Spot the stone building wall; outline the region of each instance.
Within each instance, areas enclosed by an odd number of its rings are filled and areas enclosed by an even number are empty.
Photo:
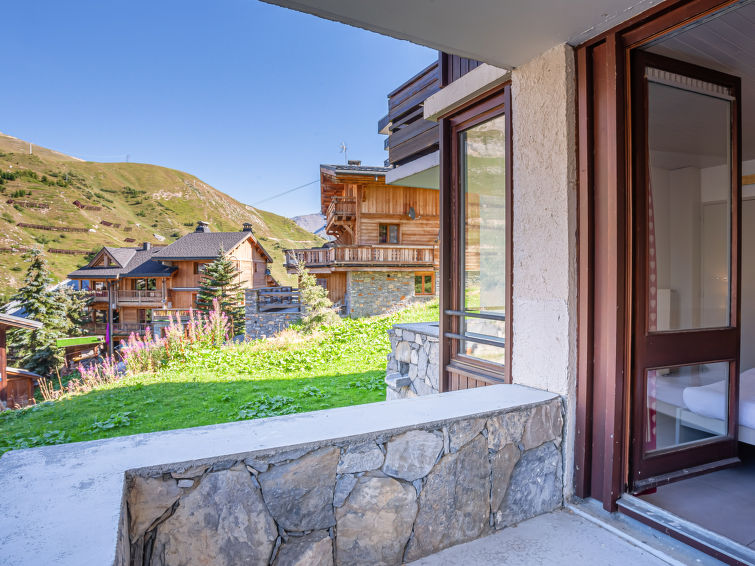
[[[391,345],[391,351],[388,355],[386,378],[386,399],[389,400],[421,396],[439,393],[439,342],[438,337],[439,331],[437,322],[431,323],[403,324],[394,325],[388,332]]]
[[[131,564],[155,566],[203,563],[210,557],[216,566],[243,564],[278,565],[307,564],[330,565],[373,564],[399,565],[491,533],[562,506],[561,400],[553,398],[545,401],[412,427],[290,449],[261,451],[213,462],[147,468],[127,475],[128,538],[126,542]]]
[[[245,339],[252,340],[270,337],[280,332],[301,319],[301,313],[296,309],[288,309],[283,312],[258,312],[257,290],[252,289],[245,290]]]
[[[362,317],[388,313],[416,302],[426,301],[435,298],[431,296],[415,296],[414,289],[414,272],[358,272],[347,272],[347,283],[345,299],[347,314],[352,317]]]
[[[283,312],[279,313],[273,312],[265,313],[247,313],[245,323],[245,339],[252,340],[270,337],[289,327],[293,323],[298,322],[301,318],[301,313],[297,312]]]

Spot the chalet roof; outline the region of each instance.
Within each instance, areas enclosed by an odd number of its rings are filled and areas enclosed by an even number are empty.
[[[128,277],[168,277],[176,271],[176,267],[163,265],[160,261],[154,259],[157,253],[164,249],[160,247],[148,249],[138,248],[124,248],[104,247],[103,250],[113,257],[122,266],[96,267],[88,265],[73,272],[67,276],[71,279],[80,279],[95,278],[110,279]]]
[[[321,171],[325,171],[334,175],[342,174],[365,175],[378,175],[383,176],[392,169],[388,167],[364,166],[356,165],[320,164]]]
[[[211,260],[216,258],[221,248],[226,251],[230,251],[246,239],[252,237],[254,243],[268,262],[273,262],[272,258],[249,230],[239,232],[192,232],[180,238],[154,255],[155,259],[164,260]]]
[[[121,267],[125,267],[133,258],[136,253],[136,248],[129,247],[127,248],[122,248],[107,246],[103,248]]]
[[[43,324],[42,323],[31,319],[0,313],[0,326],[28,329],[37,329],[42,328]]]

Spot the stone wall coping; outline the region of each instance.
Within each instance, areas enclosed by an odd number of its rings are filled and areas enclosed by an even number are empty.
[[[416,428],[424,428],[459,419],[500,413],[545,403],[559,397],[555,394],[519,385],[506,384],[409,399],[354,406],[254,420],[6,452],[0,459],[0,532],[0,555],[6,563],[17,565],[55,564],[59,565],[114,564],[126,488],[125,479],[129,473],[148,475],[169,469],[181,469],[179,463],[189,465],[287,449],[364,440]]]
[[[412,331],[412,332],[438,338],[439,334],[439,330],[438,321],[433,322],[411,323],[402,323],[393,325],[393,328]]]

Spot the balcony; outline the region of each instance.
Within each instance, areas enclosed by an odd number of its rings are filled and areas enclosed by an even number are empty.
[[[166,301],[166,294],[161,290],[119,290],[117,293],[117,298],[118,304],[137,305],[148,305],[161,304]]]
[[[113,323],[112,328],[112,335],[129,335],[133,333],[139,334],[145,332],[147,327],[151,326],[151,324],[145,323]],[[107,331],[107,323],[96,322],[98,323],[86,323],[83,327],[88,334],[95,335],[105,335]]]
[[[109,294],[109,291],[106,289],[98,289],[96,290],[91,290],[90,293],[93,301],[98,302],[107,302]]]
[[[347,231],[353,235],[356,218],[357,206],[356,198],[351,196],[333,196],[326,212],[326,233],[333,236],[339,236],[342,232]]]
[[[303,261],[308,268],[367,267],[380,267],[389,266],[396,267],[431,268],[437,265],[437,254],[436,247],[431,245],[420,246],[400,245],[345,245],[326,248],[286,250],[286,268],[291,271],[295,270],[299,261]]]
[[[438,61],[430,65],[388,94],[388,114],[378,121],[378,132],[388,135],[383,146],[388,152],[388,158],[385,162],[386,166],[401,166],[424,156],[438,151],[440,136],[437,123],[425,120],[423,116],[423,104],[425,100],[445,86],[477,67],[480,63],[472,59],[441,53]]]

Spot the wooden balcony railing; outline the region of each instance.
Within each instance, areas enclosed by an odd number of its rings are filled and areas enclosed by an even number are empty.
[[[435,265],[437,255],[435,246],[385,245],[351,245],[325,248],[290,250],[285,251],[287,268],[295,268],[299,261],[303,261],[307,267],[330,266],[379,266],[383,265],[425,267]]]
[[[97,290],[89,290],[93,300],[98,302],[101,301],[108,301],[109,291],[106,289],[101,289]]]
[[[349,196],[333,196],[327,210],[327,217],[328,221],[338,217],[353,218],[356,214],[356,198]]]
[[[340,232],[350,226],[352,230],[356,218],[357,204],[355,197],[347,196],[333,196],[326,212],[326,233],[335,236]]]
[[[153,304],[164,302],[166,297],[162,290],[119,290],[117,293],[117,299],[119,303]]]
[[[111,328],[112,335],[128,335],[132,333],[141,333],[145,332],[147,327],[152,325],[147,323],[114,323]],[[83,327],[88,334],[105,335],[107,331],[107,324],[98,322],[99,323],[86,323]]]

